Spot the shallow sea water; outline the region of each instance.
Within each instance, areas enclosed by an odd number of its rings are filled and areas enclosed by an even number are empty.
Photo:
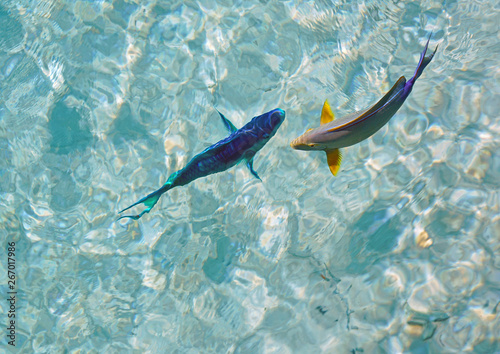
[[[499,3],[494,1],[397,2],[375,1],[22,1],[0,3],[0,191],[1,289],[7,294],[7,242],[16,241],[17,305],[17,343],[13,349],[2,336],[2,346],[8,351],[32,352],[269,353],[498,352],[500,327],[500,138]],[[169,191],[150,213],[138,221],[116,221],[118,211],[161,186],[169,175],[184,166],[195,154],[228,135],[215,109],[219,109],[239,128],[255,116],[278,107],[286,110],[286,120],[276,135],[256,156],[254,166],[263,180],[258,182],[243,165]],[[380,98],[402,74],[411,78],[430,31],[432,49],[439,43],[437,54],[398,113],[374,137],[344,150],[344,161],[337,177],[330,176],[324,154],[291,150],[289,142],[305,130],[318,125],[322,103],[328,98],[337,117],[364,108]],[[8,302],[0,301],[3,323],[7,323]]]

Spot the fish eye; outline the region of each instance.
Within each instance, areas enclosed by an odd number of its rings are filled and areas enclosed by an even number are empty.
[[[272,125],[274,126],[280,123],[281,121],[281,113],[277,112],[274,112],[270,117]]]

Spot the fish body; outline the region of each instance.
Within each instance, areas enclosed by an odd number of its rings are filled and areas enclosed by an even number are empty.
[[[335,120],[327,100],[323,107],[320,126],[314,129],[310,129],[296,139],[292,141],[291,147],[300,150],[322,150],[326,152],[328,164],[333,175],[336,175],[340,167],[342,156],[339,149],[356,144],[368,138],[374,134],[386,124],[399,109],[411,92],[416,80],[419,78],[425,68],[431,61],[437,49],[437,46],[432,54],[427,57],[425,56],[430,38],[430,36],[424,50],[421,55],[420,60],[414,75],[410,80],[406,81],[405,77],[401,76],[388,93],[374,105],[363,110],[352,113]]]
[[[127,218],[138,219],[151,210],[162,194],[175,187],[182,186],[187,184],[199,178],[227,170],[242,161],[246,161],[247,165],[251,172],[256,178],[261,179],[253,168],[253,157],[275,134],[285,118],[285,112],[279,108],[253,118],[252,120],[240,129],[236,129],[232,123],[219,112],[221,118],[227,128],[232,134],[209,147],[191,159],[185,167],[171,175],[162,187],[121,211],[121,213],[139,204],[143,204],[147,207],[144,211],[137,215],[124,215],[119,218]]]

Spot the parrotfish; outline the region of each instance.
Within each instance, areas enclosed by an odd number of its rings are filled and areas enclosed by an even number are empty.
[[[244,160],[251,173],[260,180],[259,176],[253,167],[253,159],[255,154],[275,135],[285,118],[285,111],[279,108],[253,118],[252,120],[240,129],[236,128],[220,111],[219,114],[225,126],[230,132],[229,136],[212,145],[199,154],[192,158],[184,168],[172,174],[163,186],[140,200],[119,212],[119,214],[139,204],[144,204],[147,208],[137,215],[124,215],[117,219],[127,218],[138,219],[151,210],[158,201],[161,195],[171,189],[176,187],[185,185],[199,178],[203,177],[226,170]]]
[[[411,92],[415,82],[420,76],[425,68],[431,61],[437,49],[437,46],[431,55],[425,56],[430,39],[430,35],[426,45],[422,53],[416,70],[412,78],[407,81],[405,77],[401,76],[391,89],[375,104],[366,109],[349,114],[334,121],[334,116],[327,99],[322,108],[320,127],[308,130],[303,134],[291,142],[291,147],[300,150],[322,150],[326,152],[327,160],[331,173],[335,176],[340,168],[342,155],[339,149],[353,145],[362,141],[373,135],[387,123],[402,105]]]

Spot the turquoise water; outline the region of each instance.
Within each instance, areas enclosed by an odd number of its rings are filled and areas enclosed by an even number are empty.
[[[3,1],[0,8],[0,238],[2,242],[0,277],[3,294],[7,294],[7,242],[16,241],[17,311],[16,348],[8,346],[4,334],[1,346],[12,352],[173,352],[299,353],[466,352],[491,353],[500,351],[500,199],[500,143],[499,4],[494,1],[397,2],[373,1],[240,1],[75,1],[26,1]],[[437,54],[396,116],[372,138],[345,149],[341,172],[334,178],[328,170],[324,154],[291,150],[289,142],[309,128],[317,126],[323,101],[328,98],[337,117],[365,107],[385,94],[401,74],[411,78],[430,31],[432,48],[439,44]],[[138,221],[116,221],[118,211],[161,186],[171,173],[183,167],[195,154],[228,135],[214,108],[218,108],[239,128],[255,116],[278,107],[286,110],[287,118],[275,137],[256,155],[254,167],[263,180],[258,182],[243,164],[168,192],[151,212]],[[4,324],[9,303],[0,301]]]

